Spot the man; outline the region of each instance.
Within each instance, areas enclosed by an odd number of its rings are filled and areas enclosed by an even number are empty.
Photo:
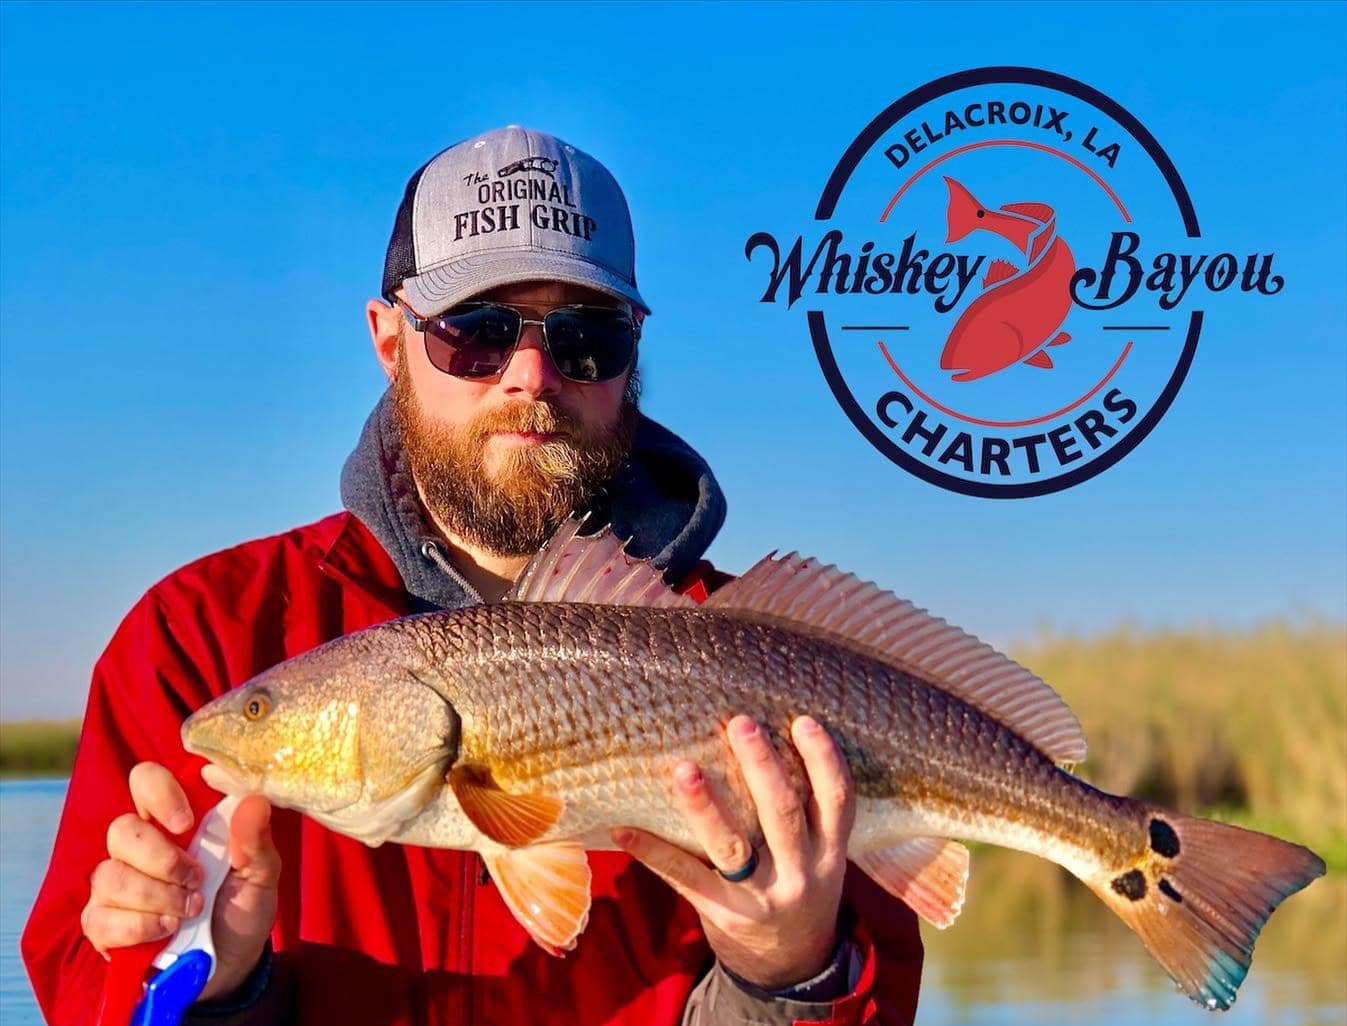
[[[647,307],[636,287],[631,219],[617,182],[595,159],[551,136],[510,125],[443,151],[411,178],[395,221],[380,301],[367,304],[371,340],[392,386],[371,415],[341,478],[345,513],[198,560],[158,583],[130,612],[97,665],[77,761],[49,872],[21,943],[43,1012],[61,1026],[93,1020],[109,951],[166,936],[203,905],[200,870],[164,834],[184,834],[213,800],[178,741],[185,714],[264,669],[333,637],[406,613],[497,600],[572,509],[595,508],[697,600],[725,578],[701,558],[724,519],[725,501],[707,464],[678,437],[639,413],[636,346]],[[592,853],[594,899],[587,929],[569,958],[556,960],[531,943],[471,854],[389,844],[373,850],[252,795],[239,806],[231,828],[231,871],[212,912],[219,965],[190,1021],[253,1023],[672,1023],[911,1022],[922,953],[912,913],[855,873],[842,885],[853,804],[845,766],[828,736],[803,717],[792,730],[815,791],[807,809],[793,795],[762,731],[740,716],[726,730],[753,792],[768,844],[754,853],[694,765],[677,766],[674,799],[710,855],[710,865],[639,831],[618,832],[625,853]]]

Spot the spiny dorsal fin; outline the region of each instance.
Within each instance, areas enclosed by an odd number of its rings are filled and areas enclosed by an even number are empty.
[[[677,593],[665,583],[662,573],[647,559],[639,559],[624,552],[625,543],[614,534],[610,524],[589,537],[578,534],[589,518],[573,516],[559,528],[547,545],[531,559],[506,597],[508,601],[541,602],[571,602],[652,607],[697,605],[692,598]]]
[[[1043,203],[1027,202],[1025,203],[1011,203],[1003,205],[1002,210],[1012,213],[1022,215],[1044,223],[1055,217],[1055,212],[1052,207]]]
[[[1029,258],[1031,264],[1036,261],[1046,246],[1054,237],[1055,219],[1049,219],[1035,234]]]
[[[1033,673],[974,637],[889,592],[833,567],[793,553],[783,557],[766,556],[741,576],[721,586],[702,604],[702,608],[755,612],[775,619],[784,626],[805,625],[822,631],[844,644],[857,645],[871,654],[945,690],[999,721],[1058,763],[1077,763],[1085,759],[1086,745],[1080,724],[1060,697]]]
[[[1005,260],[997,259],[992,262],[983,282],[984,288],[989,287],[999,282],[1014,277],[1017,271],[1014,265]]]

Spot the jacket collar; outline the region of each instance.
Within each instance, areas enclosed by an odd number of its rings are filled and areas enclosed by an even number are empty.
[[[396,566],[380,544],[359,519],[348,511],[325,518],[319,525],[318,542],[322,550],[318,565],[321,571],[364,600],[347,612],[342,630],[347,631],[381,620],[407,614],[410,610],[407,595]]]

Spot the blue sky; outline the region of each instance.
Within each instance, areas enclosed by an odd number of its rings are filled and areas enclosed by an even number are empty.
[[[335,511],[338,471],[381,387],[361,309],[377,290],[391,219],[409,173],[448,143],[509,122],[549,130],[601,158],[624,185],[636,224],[641,289],[655,310],[642,343],[646,410],[704,451],[729,495],[730,517],[710,555],[736,572],[773,546],[811,553],[877,581],[986,637],[1005,643],[1045,628],[1091,632],[1118,623],[1247,625],[1271,616],[1347,617],[1347,418],[1345,7],[1341,5],[694,6],[92,5],[2,4],[0,18],[0,718],[79,713],[91,665],[125,610],[155,580],[195,556]],[[1274,300],[1212,304],[1196,362],[1174,408],[1136,452],[1096,479],[1058,495],[1003,503],[948,493],[910,477],[873,450],[843,415],[824,382],[797,309],[758,304],[764,271],[743,258],[744,240],[760,229],[791,237],[804,230],[837,157],[874,115],[911,88],[951,71],[991,64],[1029,64],[1081,78],[1131,109],[1166,147],[1190,188],[1207,237],[1234,251],[1272,250],[1288,285]]]

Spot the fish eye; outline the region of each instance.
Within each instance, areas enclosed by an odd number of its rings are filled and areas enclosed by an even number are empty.
[[[263,691],[257,691],[246,703],[244,707],[245,718],[250,721],[258,721],[267,715],[271,708],[271,701],[269,695]]]
[[[979,208],[976,212],[976,216],[979,218],[985,217],[985,210]]]

